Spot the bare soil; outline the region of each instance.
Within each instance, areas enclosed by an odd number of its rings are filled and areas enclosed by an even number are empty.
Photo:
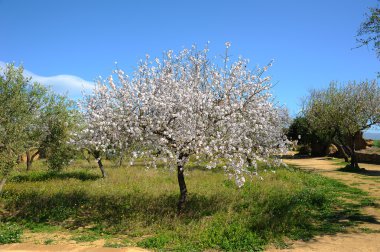
[[[4,245],[0,246],[0,251],[8,252],[32,252],[36,251],[41,252],[60,251],[64,251],[87,252],[141,252],[148,251],[140,248],[131,247],[125,248],[109,248],[89,246],[81,246],[76,244],[68,245],[44,245],[24,243],[17,243],[15,244]]]
[[[380,251],[380,165],[366,164],[359,164],[359,167],[366,169],[359,173],[337,171],[344,166],[339,160],[328,158],[309,158],[295,159],[284,159],[285,163],[293,165],[303,169],[317,172],[327,177],[333,178],[353,187],[359,188],[367,192],[375,201],[375,206],[364,207],[361,213],[373,217],[375,221],[368,223],[361,223],[348,233],[341,233],[334,235],[329,235],[319,236],[310,241],[296,241],[287,249],[280,249],[270,248],[266,252],[283,251],[301,252],[316,251],[353,252],[376,252]]]

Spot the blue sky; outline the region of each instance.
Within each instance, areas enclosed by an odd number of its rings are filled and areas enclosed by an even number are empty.
[[[52,86],[58,92],[68,91],[70,96],[78,98],[82,86],[90,87],[99,75],[108,76],[115,67],[114,62],[118,61],[118,66],[127,72],[132,72],[140,58],[144,58],[147,53],[154,57],[160,57],[165,50],[172,49],[177,51],[194,43],[201,47],[210,41],[211,55],[221,55],[224,51],[224,43],[229,40],[232,44],[230,53],[236,57],[240,55],[251,60],[251,67],[262,66],[274,59],[274,65],[268,72],[276,85],[272,90],[279,102],[286,105],[293,116],[299,111],[301,98],[307,95],[310,89],[326,87],[332,81],[346,82],[350,80],[363,80],[376,78],[376,72],[380,71],[380,62],[370,48],[364,47],[356,49],[355,35],[369,8],[378,4],[375,0],[312,0],[222,1],[163,1],[69,0],[62,1],[22,0],[0,0],[0,65],[9,62],[22,63],[28,74],[38,81]]]

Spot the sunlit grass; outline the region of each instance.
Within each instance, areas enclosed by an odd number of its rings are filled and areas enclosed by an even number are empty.
[[[48,230],[52,226],[61,226],[68,231],[72,230],[76,232],[73,236],[78,242],[96,239],[105,234],[114,237],[128,238],[132,244],[148,248],[169,250],[198,251],[209,249],[236,251],[261,250],[270,242],[283,243],[283,238],[288,237],[294,239],[309,239],[317,234],[331,233],[344,231],[346,227],[355,224],[354,220],[362,217],[358,211],[367,196],[364,192],[316,174],[304,172],[291,168],[277,169],[275,173],[261,171],[262,180],[255,177],[240,189],[220,170],[212,171],[205,169],[187,169],[185,176],[189,193],[187,203],[182,214],[178,216],[176,212],[176,205],[179,191],[177,182],[176,173],[163,168],[146,170],[142,165],[117,167],[111,162],[105,161],[108,177],[102,180],[95,162],[77,161],[60,173],[53,173],[46,170],[40,160],[30,172],[16,171],[5,186],[1,201],[4,206],[4,212],[1,216],[2,221],[10,221],[31,230]],[[124,243],[114,243],[110,242],[109,246],[123,246]],[[344,199],[355,200],[355,203],[346,204]]]

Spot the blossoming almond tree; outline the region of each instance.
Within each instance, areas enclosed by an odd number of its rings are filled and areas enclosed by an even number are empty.
[[[102,153],[115,149],[119,143],[121,145],[119,132],[113,116],[112,94],[109,91],[108,87],[104,85],[99,80],[98,84],[91,95],[86,95],[83,100],[79,103],[79,107],[82,113],[83,119],[82,126],[83,130],[72,135],[71,143],[76,145],[78,148],[85,149],[95,158],[101,171],[103,178],[107,176],[101,159]]]
[[[96,117],[102,115],[101,123],[91,125],[94,131],[102,131],[107,127],[106,131],[113,134],[119,134],[124,133],[123,137],[117,137],[126,144],[131,141],[138,141],[144,146],[145,154],[153,153],[174,161],[176,165],[180,194],[178,205],[179,212],[186,200],[187,191],[184,174],[185,166],[192,154],[197,157],[206,155],[212,159],[210,168],[215,167],[219,162],[223,164],[226,171],[236,178],[236,182],[240,186],[244,184],[245,174],[250,174],[247,169],[247,158],[267,160],[270,154],[284,147],[284,138],[277,136],[282,123],[276,120],[278,111],[271,103],[269,90],[271,86],[269,77],[262,77],[269,66],[252,71],[247,68],[248,60],[240,58],[235,63],[229,63],[228,50],[230,44],[226,43],[226,56],[220,66],[211,62],[207,48],[199,52],[195,47],[183,50],[175,56],[172,51],[168,51],[163,59],[155,59],[153,63],[147,55],[145,61],[141,61],[137,70],[132,77],[126,76],[122,70],[115,70],[118,80],[117,84],[110,77],[109,88],[103,87],[100,91],[105,93],[99,96],[97,92],[90,98],[101,104],[101,112],[96,110],[96,106],[89,106],[89,113]],[[114,144],[113,139],[105,139],[108,145]],[[260,137],[256,137],[255,132],[261,132]],[[100,98],[104,96],[110,96],[105,99]],[[104,137],[110,135],[101,133]]]

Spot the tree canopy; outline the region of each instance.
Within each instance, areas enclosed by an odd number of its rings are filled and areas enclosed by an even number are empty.
[[[103,152],[117,148],[127,148],[138,142],[142,148],[134,152],[135,156],[142,155],[150,156],[154,160],[165,160],[177,167],[178,180],[180,189],[179,211],[185,201],[187,192],[184,176],[184,168],[191,155],[196,159],[207,157],[210,160],[210,169],[219,164],[234,178],[239,186],[243,184],[246,176],[251,174],[248,169],[248,165],[255,166],[256,160],[271,160],[272,155],[282,151],[286,143],[283,130],[284,120],[284,111],[273,105],[270,91],[270,77],[264,75],[270,65],[253,70],[248,69],[248,60],[240,58],[235,62],[230,63],[228,53],[229,43],[226,43],[226,57],[219,65],[208,56],[208,47],[200,51],[195,48],[185,49],[177,54],[169,50],[161,60],[157,58],[152,61],[147,55],[131,78],[118,68],[114,76],[110,76],[107,81],[98,83],[97,89],[83,101],[81,108],[85,116],[87,128],[78,134],[76,143],[80,146],[89,146]]]
[[[354,139],[357,134],[373,126],[380,124],[380,87],[376,81],[365,81],[363,82],[350,82],[345,85],[340,85],[336,83],[332,82],[327,89],[317,90],[312,90],[305,104],[304,113],[312,129],[321,135],[346,146],[351,150],[351,167],[358,167],[355,152],[355,143]]]
[[[32,83],[30,78],[23,77],[23,67],[16,67],[12,64],[7,64],[0,74],[0,174],[1,181],[0,184],[0,191],[5,182],[7,177],[21,154],[27,153],[27,165],[29,169],[34,157],[43,149],[49,153],[47,157],[48,166],[58,170],[63,165],[71,158],[68,143],[71,131],[76,125],[76,112],[72,108],[72,102],[64,96],[59,95],[52,92],[47,88],[37,83]]]
[[[357,34],[357,42],[359,43],[359,47],[361,46],[368,45],[372,45],[373,49],[376,53],[377,56],[380,60],[380,8],[377,6],[369,9],[369,13],[366,14],[366,19],[361,24]]]

